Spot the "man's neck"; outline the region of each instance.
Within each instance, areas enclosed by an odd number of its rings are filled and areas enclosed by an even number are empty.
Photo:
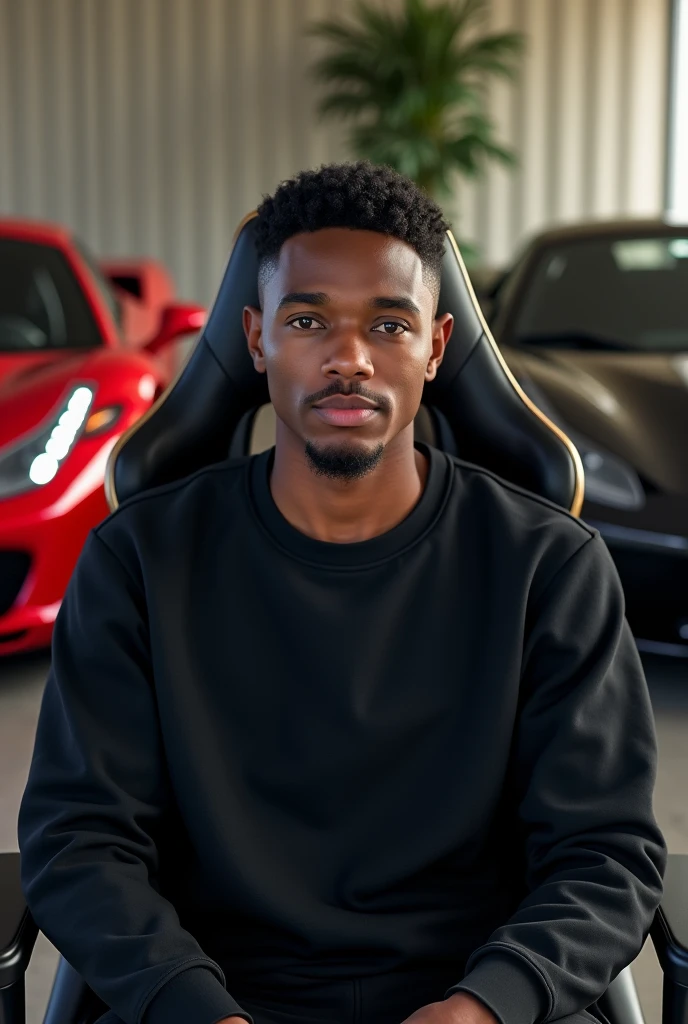
[[[274,460],[270,480],[272,497],[280,512],[294,528],[314,539],[334,543],[350,543],[364,541],[389,531],[404,519],[416,505],[423,491],[428,473],[428,464],[425,456],[413,447],[413,424],[399,435],[385,450],[384,456],[375,469],[362,478],[345,481],[336,480],[316,474],[309,463],[301,441],[286,436],[286,430],[278,426]]]

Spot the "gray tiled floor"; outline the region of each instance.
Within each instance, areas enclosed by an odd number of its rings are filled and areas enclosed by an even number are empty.
[[[656,813],[672,852],[688,854],[688,662],[666,662],[648,656],[644,661],[655,709],[660,749],[659,771],[656,792]],[[16,850],[16,816],[30,761],[36,718],[48,666],[46,656],[33,656],[28,658],[0,661],[0,850]],[[27,1024],[40,1024],[51,984],[56,961],[56,951],[41,937],[32,960],[27,981]],[[648,943],[633,967],[648,1024],[660,1024],[661,975],[654,953]]]

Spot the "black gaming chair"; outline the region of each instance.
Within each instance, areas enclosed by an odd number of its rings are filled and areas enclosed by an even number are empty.
[[[240,225],[216,301],[199,342],[174,383],[134,428],[123,435],[110,457],[105,488],[111,508],[145,489],[184,477],[202,466],[250,452],[253,423],[259,410],[270,403],[266,377],[255,372],[243,332],[241,310],[245,304],[258,305],[253,213]],[[584,481],[580,457],[569,439],[534,406],[511,375],[484,321],[454,239],[449,232],[445,249],[439,311],[453,313],[456,325],[436,380],[425,386],[421,410],[415,422],[416,436],[550,499],[578,516],[582,505]],[[688,1024],[688,857],[670,857],[665,900],[654,921],[652,935],[664,972],[663,1024]],[[24,1024],[24,975],[37,933],[20,891],[18,854],[0,855],[0,1024]],[[44,1024],[88,1024],[107,1009],[64,959],[60,960]],[[613,982],[600,1004],[612,1024],[644,1024],[630,970],[626,968]]]
[[[134,428],[122,437],[110,457],[105,489],[111,508],[142,490],[183,477],[205,465],[248,452],[254,414],[270,401],[266,375],[255,372],[243,331],[241,311],[245,304],[258,306],[257,261],[254,244],[254,213],[240,224],[217,298],[200,340],[180,376]],[[440,312],[451,311],[455,318],[455,327],[436,380],[425,386],[422,416],[415,421],[417,434],[435,445],[472,462],[484,465],[503,477],[547,497],[578,515],[583,502],[583,467],[571,441],[537,409],[512,377],[483,319],[453,236],[448,232],[441,282]]]

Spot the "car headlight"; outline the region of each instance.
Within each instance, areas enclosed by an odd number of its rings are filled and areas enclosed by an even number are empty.
[[[643,507],[646,501],[645,493],[638,475],[629,463],[604,449],[599,443],[588,438],[567,425],[538,386],[529,377],[519,377],[520,386],[542,412],[569,437],[578,450],[585,470],[585,499],[600,505],[627,510],[637,510]]]
[[[95,387],[80,385],[73,387],[54,412],[35,432],[22,438],[11,446],[0,451],[0,498],[7,498],[47,484],[55,477],[60,466],[69,454],[81,433],[95,394]]]

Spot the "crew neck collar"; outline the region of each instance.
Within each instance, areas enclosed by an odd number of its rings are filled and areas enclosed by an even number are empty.
[[[428,458],[428,471],[424,489],[417,503],[403,520],[385,533],[363,541],[347,543],[326,542],[311,537],[292,526],[277,507],[270,489],[270,475],[274,461],[275,446],[250,458],[248,477],[249,496],[259,523],[277,545],[293,557],[318,566],[345,569],[359,568],[381,562],[401,553],[421,539],[433,525],[445,504],[451,480],[450,464],[447,454],[419,440],[413,446]]]

